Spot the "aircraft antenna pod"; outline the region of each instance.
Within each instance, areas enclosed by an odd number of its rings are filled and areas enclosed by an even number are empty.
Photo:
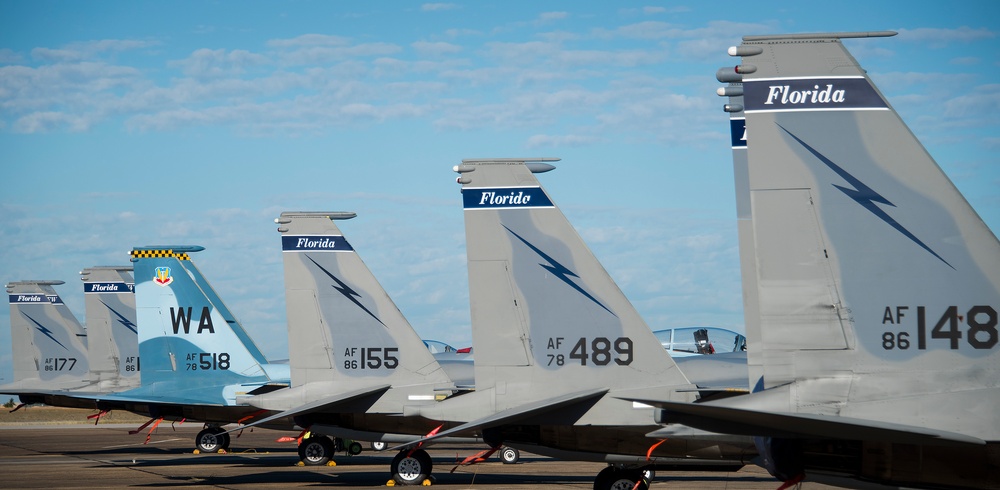
[[[731,97],[743,96],[743,90],[742,86],[736,85],[731,86],[723,87],[718,88],[716,92],[718,96]]]
[[[759,46],[752,46],[743,45],[739,46],[733,46],[728,48],[728,54],[733,57],[738,56],[755,56],[760,54],[763,52],[763,48]]]
[[[734,68],[729,67],[725,67],[717,70],[716,77],[719,82],[726,83],[742,83],[742,75]]]

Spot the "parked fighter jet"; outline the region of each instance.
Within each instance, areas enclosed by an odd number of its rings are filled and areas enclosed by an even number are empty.
[[[693,401],[700,389],[678,367],[534,176],[534,172],[552,170],[551,160],[496,159],[466,160],[455,169],[463,186],[475,369],[476,391],[432,405],[409,408],[406,414],[461,424],[423,440],[476,431],[494,448],[506,444],[557,457],[615,462],[596,477],[595,488],[647,487],[642,469],[660,463],[695,460],[738,461],[753,455],[749,440],[696,432],[659,441],[645,437],[655,428],[650,407],[619,399],[624,396],[654,393],[677,400]],[[712,397],[738,393],[713,387]],[[419,468],[421,461],[414,457],[410,467]],[[694,356],[709,360],[718,356]]]
[[[292,417],[298,426],[309,429],[311,436],[303,441],[300,454],[307,463],[319,464],[328,461],[334,445],[327,436],[366,440],[397,442],[415,439],[435,428],[430,421],[405,419],[400,416],[406,404],[431,403],[455,392],[456,386],[395,305],[336,225],[334,221],[354,218],[354,213],[326,212],[284,212],[276,221],[281,237],[284,265],[292,388],[241,399],[259,408],[280,412],[272,418]],[[395,476],[402,471],[398,460],[391,465]],[[247,425],[267,423],[271,417]],[[467,374],[455,374],[464,378],[472,378]]]
[[[997,324],[1000,301],[1000,243],[918,141],[840,41],[845,38],[890,36],[894,32],[745,36],[742,45],[730,49],[730,55],[743,57],[740,65],[719,80],[733,82],[719,94],[743,99],[730,101],[726,110],[745,113],[745,136],[732,135],[746,142],[746,166],[734,147],[750,372],[754,394],[697,405],[638,398],[665,408],[659,419],[714,430],[755,436],[767,470],[788,485],[802,479],[863,488],[1000,488],[1000,351]]]
[[[88,400],[102,410],[120,409],[147,414],[156,419],[204,421],[207,427],[196,436],[196,447],[203,452],[229,447],[229,439],[221,425],[264,416],[266,412],[237,402],[238,396],[275,390],[288,386],[288,366],[269,362],[191,261],[190,254],[204,249],[197,246],[167,246],[163,247],[137,247],[132,252],[136,279],[135,294],[139,357],[141,361],[141,386],[126,391],[110,394],[93,393],[89,394],[73,393],[74,397]],[[293,425],[287,420],[274,423],[277,428],[289,428]]]

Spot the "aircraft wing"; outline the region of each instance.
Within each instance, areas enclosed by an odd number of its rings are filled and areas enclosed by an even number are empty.
[[[232,432],[259,425],[287,417],[292,417],[309,413],[318,412],[334,412],[338,405],[365,397],[383,393],[392,386],[384,383],[381,385],[354,390],[340,393],[307,403],[299,406],[255,421],[251,423],[241,425],[227,432]]]
[[[398,449],[407,447],[464,432],[511,423],[536,415],[576,404],[602,396],[610,390],[601,388],[567,394],[522,405],[498,412],[492,415],[469,422],[424,438],[391,448]]]
[[[800,413],[774,412],[721,406],[704,403],[698,404],[631,398],[629,400],[663,408],[666,412],[664,422],[677,423],[704,430],[742,435],[773,437],[816,437],[849,440],[861,440],[916,444],[944,445],[985,444],[984,440],[962,434],[914,426],[840,416]],[[648,436],[656,438],[659,431],[654,431]]]

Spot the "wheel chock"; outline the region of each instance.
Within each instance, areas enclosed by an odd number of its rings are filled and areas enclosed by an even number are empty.
[[[337,464],[335,461],[331,460],[327,462],[326,466],[333,467],[337,465]]]
[[[391,479],[387,481],[386,486],[389,487],[394,487],[396,484],[395,480]]]
[[[199,449],[195,449],[193,452],[193,454],[197,455],[200,454],[200,450]]]
[[[305,463],[302,461],[298,461],[300,462],[296,463],[296,466],[301,466],[299,467],[305,466]]]

